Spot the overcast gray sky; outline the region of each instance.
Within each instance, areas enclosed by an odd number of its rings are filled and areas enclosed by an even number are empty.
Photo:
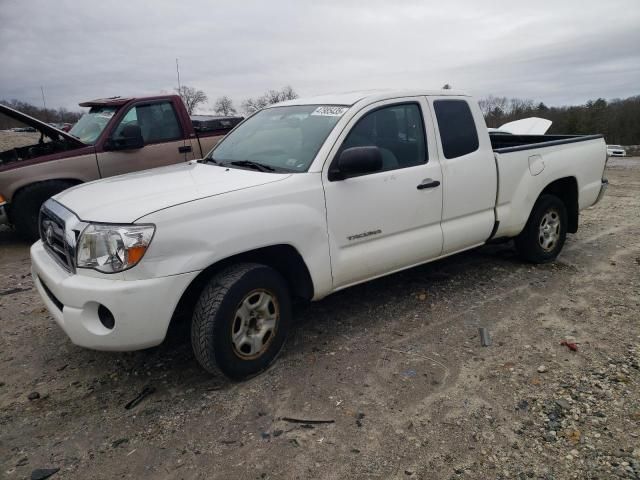
[[[206,1],[101,1],[0,0],[0,98],[14,98],[40,104],[40,85],[44,86],[48,106],[75,107],[81,100],[114,95],[149,94],[172,90],[176,85],[175,58],[179,58],[182,83],[205,90],[212,105],[215,98],[226,93],[238,103],[243,99],[290,83],[301,96],[373,88],[439,88],[445,83],[477,95],[515,96],[540,100],[552,105],[582,103],[593,97],[615,98],[640,94],[640,0],[514,0],[506,1],[446,0],[434,1],[268,0],[222,2]]]

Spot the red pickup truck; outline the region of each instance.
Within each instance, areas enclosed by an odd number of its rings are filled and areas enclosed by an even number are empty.
[[[12,224],[26,239],[35,239],[39,235],[37,224],[40,207],[50,197],[74,185],[102,178],[201,158],[226,134],[241,121],[242,117],[190,116],[178,94],[147,97],[129,98],[115,97],[84,102],[80,106],[90,108],[68,133],[0,104],[0,119],[6,122],[16,122],[29,128],[0,131],[0,220],[0,224]]]

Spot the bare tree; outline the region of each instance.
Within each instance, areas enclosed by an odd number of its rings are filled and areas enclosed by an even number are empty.
[[[292,99],[298,98],[298,95],[291,86],[286,86],[279,90],[270,90],[261,96],[256,98],[248,98],[242,102],[242,109],[248,114],[253,113],[269,105]]]
[[[195,88],[187,86],[182,86],[179,88],[174,89],[180,96],[189,114],[192,115],[197,107],[202,104],[207,102],[208,98],[204,91],[195,89]]]
[[[222,96],[217,99],[215,103],[214,108],[215,113],[220,114],[226,116],[235,115],[237,112],[234,106],[233,107],[233,102],[231,98],[227,96]]]
[[[281,99],[280,101],[292,100],[298,98],[299,95],[297,94],[293,88],[289,85],[288,85],[284,87],[283,87],[280,92]]]
[[[516,116],[520,116],[534,109],[534,104],[533,100],[528,99],[512,98],[509,102],[509,108],[508,110],[509,114]]]
[[[505,97],[497,97],[490,95],[484,98],[483,98],[478,101],[480,108],[484,116],[486,117],[497,109],[503,113],[508,113],[509,100]]]
[[[265,107],[269,104],[264,97],[260,97],[256,98],[248,98],[242,102],[242,109],[245,113],[250,114],[260,110]]]
[[[56,110],[52,108],[47,108],[46,111],[41,107],[30,104],[26,102],[15,99],[10,100],[0,99],[0,103],[31,116],[42,121],[48,121],[48,119],[58,122],[67,123],[75,123],[82,115],[83,111],[69,111],[65,108],[60,108]],[[20,122],[14,120],[6,115],[0,114],[0,130],[15,127],[25,126]]]

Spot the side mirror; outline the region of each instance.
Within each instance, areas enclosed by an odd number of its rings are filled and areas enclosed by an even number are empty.
[[[363,146],[361,147],[353,147],[345,149],[340,155],[332,167],[329,172],[329,181],[342,180],[351,177],[374,172],[381,171],[383,162],[381,150],[375,146]]]
[[[140,126],[136,124],[130,124],[123,127],[118,137],[111,137],[105,146],[107,150],[119,150],[138,149],[144,147],[144,141]]]

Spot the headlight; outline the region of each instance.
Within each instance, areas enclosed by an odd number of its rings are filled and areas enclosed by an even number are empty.
[[[120,272],[135,266],[143,257],[152,239],[155,229],[154,225],[117,225],[91,224],[81,233],[77,246],[77,268],[91,268],[101,272],[108,273]]]

